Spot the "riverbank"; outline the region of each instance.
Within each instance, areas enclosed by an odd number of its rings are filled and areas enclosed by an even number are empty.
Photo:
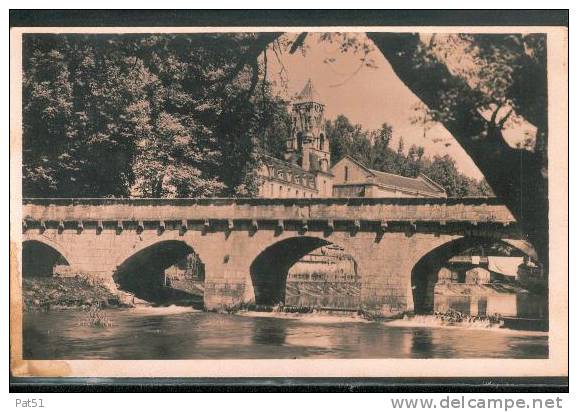
[[[112,292],[103,284],[91,279],[80,276],[73,277],[43,277],[23,279],[23,307],[24,311],[43,311],[50,310],[83,309],[96,306],[104,308],[112,308],[127,307],[121,301],[119,297]]]

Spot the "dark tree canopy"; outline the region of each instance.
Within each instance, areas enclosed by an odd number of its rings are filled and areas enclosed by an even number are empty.
[[[44,197],[99,197],[103,196],[178,197],[251,195],[255,189],[254,171],[262,149],[275,151],[273,137],[283,140],[286,104],[273,96],[266,82],[256,89],[262,68],[247,56],[254,46],[255,34],[172,35],[48,35],[25,35],[24,44],[23,122],[24,126],[23,191],[25,196]]]

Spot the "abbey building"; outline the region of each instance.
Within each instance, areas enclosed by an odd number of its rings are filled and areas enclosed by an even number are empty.
[[[333,183],[333,176],[330,171],[330,148],[325,132],[325,118],[324,114],[325,106],[310,79],[292,104],[290,139],[286,140],[284,160],[266,156],[261,175],[265,179],[260,191],[260,197],[277,198],[309,198],[332,197]]]
[[[423,174],[413,179],[370,169],[349,156],[339,159],[332,167],[330,155],[330,143],[325,130],[325,104],[309,79],[304,88],[297,96],[292,104],[290,137],[286,142],[283,160],[269,156],[265,157],[260,173],[262,182],[258,196],[266,198],[317,198],[340,197],[447,197],[445,190],[439,185]]]

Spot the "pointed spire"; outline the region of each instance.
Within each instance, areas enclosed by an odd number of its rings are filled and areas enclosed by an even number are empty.
[[[312,82],[310,78],[309,78],[305,86],[301,92],[297,96],[294,103],[300,103],[313,102],[323,104],[321,97],[314,87]]]

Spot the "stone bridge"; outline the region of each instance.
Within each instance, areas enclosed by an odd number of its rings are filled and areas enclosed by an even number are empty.
[[[173,264],[176,258],[193,250],[205,264],[205,283],[204,302],[207,309],[230,307],[243,303],[274,304],[283,294],[288,269],[304,255],[324,245],[337,244],[355,259],[361,278],[361,308],[389,315],[413,310],[425,288],[419,280],[435,269],[435,261],[448,256],[459,247],[485,239],[524,242],[518,226],[507,208],[495,199],[369,199],[357,198],[352,199],[24,199],[23,204],[23,242],[39,242],[53,249],[61,255],[75,272],[111,280],[122,271],[138,272],[152,267],[163,269]]]

